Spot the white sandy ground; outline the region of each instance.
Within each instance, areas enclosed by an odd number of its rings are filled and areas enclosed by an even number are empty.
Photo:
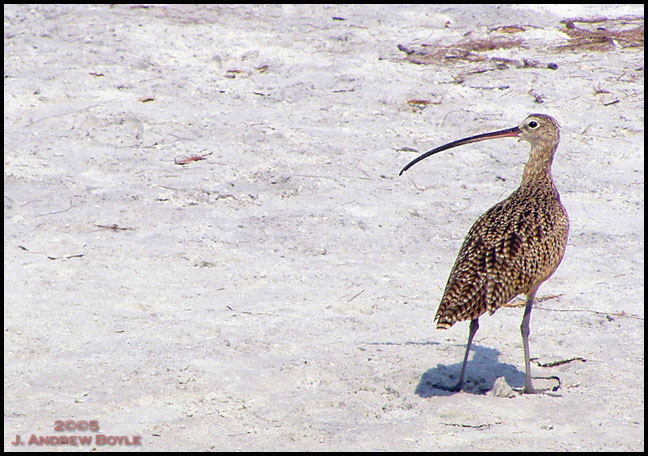
[[[568,41],[558,21],[567,17],[643,15],[643,6],[156,6],[8,6],[4,7],[4,450],[148,449],[152,450],[644,450],[644,48],[557,52],[553,48]],[[558,376],[563,384],[556,394],[506,397],[493,395],[498,376],[518,390],[525,381],[520,326],[523,308],[506,308],[481,319],[468,366],[469,392],[447,393],[429,385],[456,381],[468,332],[465,321],[445,331],[435,330],[433,319],[455,257],[467,231],[478,216],[517,187],[530,147],[509,138],[466,146],[429,158],[399,178],[398,171],[418,153],[460,137],[515,126],[530,112],[549,113],[562,123],[562,139],[552,171],[572,222],[566,257],[555,275],[540,288],[539,297],[557,296],[536,304],[530,323],[534,376]],[[524,46],[482,54],[540,61],[541,67],[478,72],[481,63],[453,62],[415,66],[397,48],[488,36],[491,27],[524,24]],[[55,431],[56,420],[97,420],[102,435],[141,437],[140,447],[98,445],[57,447],[11,444],[17,438],[89,435],[93,432]],[[177,166],[175,158],[208,154],[207,159]],[[412,98],[434,101],[420,112],[407,105]],[[585,359],[543,369],[536,364],[573,358]]]

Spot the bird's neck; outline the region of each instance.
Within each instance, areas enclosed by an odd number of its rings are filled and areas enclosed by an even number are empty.
[[[522,180],[522,185],[527,185],[539,181],[553,181],[551,171],[551,167],[558,144],[544,143],[540,143],[532,146],[530,157],[525,167]]]

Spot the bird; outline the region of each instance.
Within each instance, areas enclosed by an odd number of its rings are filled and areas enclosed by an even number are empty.
[[[471,344],[479,326],[478,319],[488,311],[490,315],[519,295],[526,294],[526,305],[520,329],[522,337],[525,360],[525,383],[522,394],[540,393],[544,391],[534,389],[531,372],[529,342],[531,312],[538,289],[556,270],[564,257],[569,231],[569,218],[553,179],[551,167],[560,139],[560,125],[553,117],[543,114],[530,114],[516,127],[468,137],[451,142],[424,153],[410,162],[400,171],[401,175],[415,164],[430,156],[454,147],[492,139],[514,137],[525,140],[532,146],[523,174],[520,186],[507,197],[485,212],[469,230],[452,269],[435,318],[437,329],[446,329],[458,322],[470,320],[468,340],[458,383],[452,387],[433,385],[440,389],[457,392],[464,388],[464,377]]]

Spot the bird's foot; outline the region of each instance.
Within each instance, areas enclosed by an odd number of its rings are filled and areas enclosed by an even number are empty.
[[[548,389],[539,389],[533,388],[529,389],[526,387],[521,391],[518,390],[520,393],[525,395],[530,394],[540,394],[548,396],[557,397],[563,397],[561,396],[563,395],[554,393],[552,389],[546,388]]]
[[[547,391],[549,391],[549,389],[537,389],[532,386],[527,385],[523,388],[522,393],[525,394],[541,394]]]
[[[556,397],[561,396],[558,394],[552,394],[560,388],[561,382],[559,378],[555,376],[548,377],[533,377],[537,379],[553,380],[557,380],[558,384],[553,387],[549,388],[542,388],[538,389],[534,388],[532,383],[530,380],[526,382],[524,389],[522,390],[522,394],[544,394]]]

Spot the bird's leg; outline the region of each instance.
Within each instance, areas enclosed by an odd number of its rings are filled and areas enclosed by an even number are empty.
[[[471,320],[469,331],[469,336],[465,354],[461,371],[460,376],[458,383],[454,386],[450,388],[439,385],[434,385],[435,387],[449,391],[457,392],[461,390],[463,386],[463,381],[467,362],[471,345],[475,334],[479,328],[478,318]]]
[[[530,354],[528,338],[530,333],[530,319],[532,307],[537,289],[537,287],[527,294],[527,300],[524,314],[521,326],[521,332],[523,340],[523,344],[525,357],[525,364],[526,378],[523,393],[528,394],[541,392],[534,389],[532,383],[530,360]]]

